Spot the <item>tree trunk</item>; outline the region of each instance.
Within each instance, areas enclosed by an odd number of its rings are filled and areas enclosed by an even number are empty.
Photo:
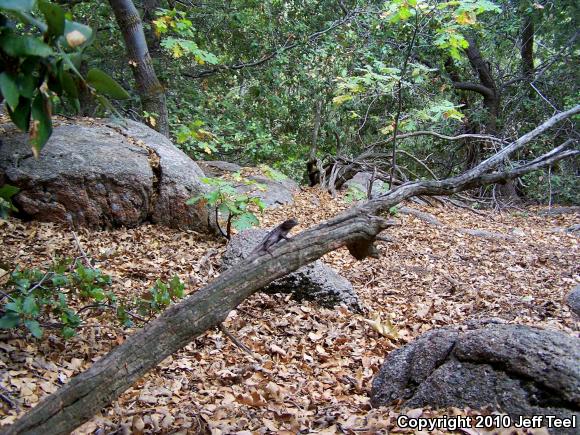
[[[499,112],[499,107],[500,99],[496,84],[488,64],[482,57],[481,53],[474,39],[468,36],[469,47],[465,50],[471,66],[476,70],[479,77],[480,83],[487,90],[481,94],[484,96],[483,104],[488,113],[488,118],[485,129],[487,134],[495,134],[497,131],[497,119]]]
[[[535,70],[533,53],[534,39],[534,24],[530,15],[528,14],[523,18],[521,36],[521,48],[520,48],[522,68],[522,73],[529,88],[528,96],[532,99],[537,95],[531,85],[534,79]]]
[[[299,234],[288,242],[279,244],[268,253],[256,253],[224,272],[215,280],[180,303],[169,308],[159,317],[131,336],[126,341],[37,405],[11,426],[2,428],[5,435],[28,434],[67,434],[116,398],[149,370],[197,336],[225,319],[228,313],[251,294],[278,278],[285,275],[333,250],[346,245],[353,256],[359,260],[377,253],[373,243],[378,233],[389,226],[389,222],[378,215],[387,213],[390,208],[408,198],[419,195],[444,195],[520,176],[533,170],[550,165],[563,158],[578,155],[579,151],[566,149],[573,141],[569,141],[552,151],[511,171],[489,172],[499,165],[510,155],[519,150],[536,137],[563,120],[580,113],[580,104],[574,108],[556,115],[464,174],[444,180],[407,182],[376,199],[367,202]]]
[[[534,72],[533,46],[534,44],[534,24],[530,15],[526,15],[523,20],[522,26],[521,43],[521,48],[522,70],[523,74],[528,80],[532,79]]]
[[[144,35],[142,23],[137,10],[131,0],[109,0],[120,29],[124,37],[129,64],[133,71],[143,110],[155,116],[154,125],[149,119],[145,120],[149,125],[164,135],[168,137],[169,133],[168,115],[164,90],[155,73]]]
[[[318,165],[317,153],[318,145],[318,139],[321,122],[322,114],[322,101],[318,101],[316,104],[316,108],[314,120],[314,124],[313,128],[311,145],[309,154],[309,158],[307,164],[307,173],[309,180],[309,185],[312,187],[319,183],[321,174]]]

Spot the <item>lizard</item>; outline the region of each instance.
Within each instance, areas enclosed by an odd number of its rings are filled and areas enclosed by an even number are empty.
[[[254,249],[251,253],[252,254],[260,252],[266,252],[270,253],[270,248],[282,240],[290,240],[287,236],[290,230],[294,227],[298,225],[298,222],[293,218],[285,221],[276,227],[268,233],[260,243]]]

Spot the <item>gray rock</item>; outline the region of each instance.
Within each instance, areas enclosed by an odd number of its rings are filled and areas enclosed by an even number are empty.
[[[227,173],[233,173],[241,171],[243,168],[237,164],[224,161],[197,161],[197,163],[203,171],[206,176],[211,177],[219,177]]]
[[[572,312],[573,311],[576,315],[580,316],[580,285],[579,283],[568,295],[566,301]]]
[[[471,324],[472,329],[461,332],[451,328],[444,328],[428,332],[413,342],[391,353],[386,359],[373,381],[371,396],[371,404],[376,407],[402,400],[403,406],[412,408],[428,406],[442,408],[450,406],[480,408],[488,406],[512,416],[555,415],[561,418],[580,417],[580,339],[561,333],[520,325],[498,324]]]
[[[267,205],[265,206],[274,208],[281,205],[293,203],[293,194],[298,188],[298,184],[289,178],[287,178],[281,181],[277,181],[264,176],[250,176],[249,179],[261,185],[264,190],[256,189],[254,185],[241,185],[236,187],[236,190],[241,193],[245,193],[252,192],[252,194],[259,197]]]
[[[249,193],[262,199],[266,206],[274,208],[281,205],[293,203],[293,194],[298,188],[298,183],[289,178],[279,181],[260,175],[248,176],[248,180],[261,184],[259,189],[255,184],[247,184],[241,183],[234,186],[237,192],[242,194]],[[240,171],[244,168],[236,164],[224,161],[199,161],[198,163],[207,177],[221,177],[226,174]]]
[[[366,172],[358,172],[354,177],[344,183],[344,187],[348,188],[351,186],[355,187],[359,189],[366,194],[368,189],[369,184],[372,177],[372,173]],[[379,179],[375,179],[373,183],[372,192],[372,196],[377,196],[383,193],[385,188],[387,187],[383,181]]]
[[[353,311],[361,311],[361,305],[351,283],[327,265],[318,260],[310,264],[302,267],[296,271],[271,283],[263,291],[270,293],[290,293],[298,300],[312,300],[326,307],[333,307],[340,304],[344,304]],[[249,229],[233,236],[228,245],[222,259],[222,268],[226,269],[236,264],[249,255],[252,250],[261,242],[269,231],[261,229]]]
[[[56,126],[50,139],[41,152],[39,159],[34,159],[30,153],[26,136],[10,125],[1,125],[8,133],[3,138],[3,145],[0,149],[0,185],[6,183],[18,186],[22,190],[15,196],[14,201],[22,216],[33,219],[48,221],[65,221],[69,215],[76,224],[97,227],[135,226],[147,221],[174,227],[193,228],[201,230],[213,229],[213,224],[208,221],[208,211],[203,205],[185,206],[185,201],[192,196],[205,192],[208,188],[198,179],[204,175],[197,165],[163,136],[144,125],[128,120],[125,127],[102,123],[91,125],[64,125]]]

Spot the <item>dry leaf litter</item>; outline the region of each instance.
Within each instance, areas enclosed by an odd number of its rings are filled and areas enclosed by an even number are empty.
[[[392,242],[379,242],[380,258],[355,261],[344,248],[326,255],[323,260],[351,281],[370,313],[365,318],[340,307],[334,310],[322,308],[313,303],[292,301],[288,296],[255,294],[230,313],[225,326],[261,359],[252,359],[216,329],[208,331],[152,370],[126,393],[73,433],[149,433],[276,434],[314,433],[325,434],[427,433],[397,428],[395,422],[399,413],[424,417],[490,414],[489,410],[456,409],[401,409],[397,406],[370,409],[369,400],[371,382],[385,356],[428,330],[479,318],[497,317],[512,322],[559,330],[578,336],[579,326],[563,301],[568,291],[580,280],[578,236],[553,229],[578,224],[578,215],[540,216],[537,209],[479,215],[454,207],[421,207],[411,206],[434,215],[443,225],[435,227],[413,216],[400,214],[395,217],[399,225],[386,231]],[[107,231],[78,230],[79,242],[101,270],[113,276],[113,291],[121,298],[130,299],[147,291],[158,277],[167,280],[175,273],[186,283],[189,294],[217,277],[225,242],[190,231],[180,231],[146,225],[138,228]],[[73,377],[83,371],[136,330],[122,330],[108,312],[84,315],[84,325],[75,338],[65,340],[48,330],[40,341],[22,333],[4,333],[0,339],[0,393],[16,406],[1,400],[0,425],[9,424]],[[78,257],[78,248],[67,225],[9,220],[0,222],[0,263],[4,265],[46,268],[54,257]],[[302,223],[293,234],[335,215],[350,205],[315,189],[303,189],[295,196],[295,204],[267,211],[261,219],[263,228],[272,226],[294,216]],[[505,238],[483,238],[464,233],[465,228],[504,234]],[[479,432],[470,429],[459,433],[548,433],[544,430]]]

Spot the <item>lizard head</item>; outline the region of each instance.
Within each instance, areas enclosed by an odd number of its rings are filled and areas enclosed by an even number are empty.
[[[280,225],[281,229],[288,231],[292,229],[294,227],[298,225],[298,221],[293,218],[285,221]]]

